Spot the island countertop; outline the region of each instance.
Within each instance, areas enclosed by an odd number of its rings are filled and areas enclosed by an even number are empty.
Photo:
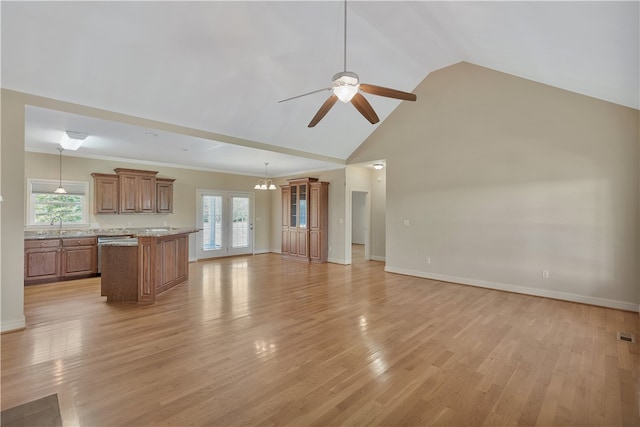
[[[72,237],[96,237],[129,235],[135,237],[158,237],[194,233],[199,231],[199,229],[187,227],[183,228],[159,227],[151,227],[149,228],[122,228],[100,229],[64,229],[60,231],[51,229],[41,230],[26,230],[24,233],[24,240],[35,240],[56,239]]]

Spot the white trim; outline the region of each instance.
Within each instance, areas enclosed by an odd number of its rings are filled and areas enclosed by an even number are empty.
[[[378,256],[372,255],[370,258],[371,260],[376,261],[380,261],[384,262],[386,261],[386,257],[382,256]]]
[[[26,195],[27,206],[25,210],[25,228],[57,228],[57,225],[51,226],[47,224],[39,224],[32,222],[34,218],[34,205],[32,189],[33,183],[46,183],[58,186],[59,180],[44,178],[32,178],[26,177],[27,182]],[[90,185],[89,181],[63,180],[62,181],[63,186],[67,184],[74,185],[82,185],[84,188],[84,200],[82,204],[82,221],[78,223],[63,223],[61,228],[84,228],[89,227],[91,205],[90,194]]]
[[[253,254],[255,255],[260,254],[271,253],[271,250],[267,249],[261,249],[257,250],[254,250]]]
[[[222,238],[221,242],[223,247],[219,249],[206,252],[206,253],[201,250],[203,235],[203,230],[202,228],[196,233],[195,256],[197,260],[240,255],[249,255],[254,254],[255,242],[255,192],[250,192],[219,190],[201,189],[199,188],[195,190],[196,196],[196,223],[199,227],[203,227],[202,220],[203,211],[202,198],[205,195],[220,197],[222,200]],[[231,244],[232,236],[232,203],[231,201],[233,197],[248,198],[250,213],[249,240],[250,244],[246,247],[240,248],[232,248]]]
[[[281,254],[281,250],[280,248],[274,249],[272,248],[269,252],[277,254]]]
[[[1,329],[1,333],[25,329],[26,327],[26,320],[24,314],[21,318],[21,319],[4,322],[2,322]]]
[[[331,258],[330,256],[327,260],[327,262],[332,263],[343,265],[349,265],[346,261],[345,259]]]
[[[549,298],[599,306],[616,309],[640,313],[640,304],[622,301],[588,296],[570,293],[526,287],[515,285],[498,283],[445,275],[386,266],[384,271],[388,272],[454,283],[504,291],[522,294]]]

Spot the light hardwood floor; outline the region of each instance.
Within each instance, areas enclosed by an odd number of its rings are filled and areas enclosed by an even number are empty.
[[[330,426],[346,425],[541,426],[566,425],[639,426],[639,345],[616,341],[617,330],[639,334],[639,314],[385,273],[383,263],[362,261],[357,256],[352,266],[305,264],[283,260],[276,254],[267,254],[191,263],[189,281],[161,295],[153,306],[106,302],[100,295],[99,278],[28,287],[25,291],[26,330],[2,335],[2,410],[57,392],[65,425],[104,426],[208,425],[213,426],[261,425]]]

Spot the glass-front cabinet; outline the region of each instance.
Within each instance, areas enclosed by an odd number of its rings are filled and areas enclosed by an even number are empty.
[[[290,180],[288,185],[282,186],[282,255],[291,258],[314,262],[326,262],[328,254],[327,234],[328,222],[328,182],[319,182],[317,178],[299,178]]]

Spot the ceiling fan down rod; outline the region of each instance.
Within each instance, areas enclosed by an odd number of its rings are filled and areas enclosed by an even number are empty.
[[[344,3],[344,35],[343,56],[343,61],[344,67],[343,71],[347,72],[347,18],[347,0],[345,0]]]

